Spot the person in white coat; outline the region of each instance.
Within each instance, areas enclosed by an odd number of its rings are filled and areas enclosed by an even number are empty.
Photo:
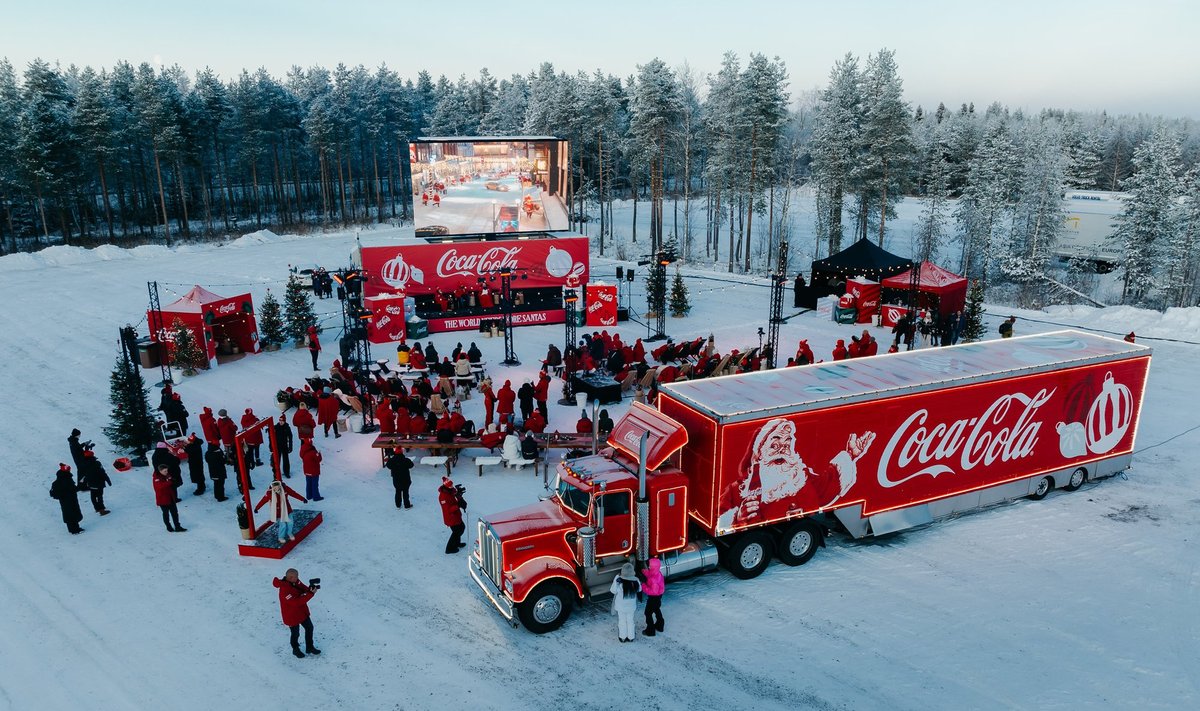
[[[254,510],[256,512],[269,502],[270,506],[268,516],[277,526],[278,541],[282,544],[289,540],[294,540],[292,513],[292,507],[288,497],[307,503],[305,498],[278,480],[274,480]]]
[[[632,642],[635,638],[635,617],[637,605],[637,597],[641,589],[641,585],[637,578],[632,564],[626,563],[622,568],[619,575],[613,580],[610,590],[613,596],[612,610],[618,617],[618,634],[621,642]]]
[[[502,457],[507,466],[509,463],[522,461],[521,444],[519,437],[515,433],[506,435],[503,443],[502,452]]]

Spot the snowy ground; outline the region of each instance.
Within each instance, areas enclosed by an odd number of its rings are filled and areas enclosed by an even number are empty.
[[[760,578],[742,583],[723,571],[670,585],[665,602],[667,634],[620,646],[606,606],[581,610],[558,632],[541,637],[508,627],[471,583],[463,557],[442,554],[445,533],[435,501],[436,473],[417,467],[412,510],[393,509],[389,479],[365,435],[315,441],[324,454],[324,524],[282,563],[238,557],[234,503],[185,495],[180,514],[187,534],[164,532],[145,469],[119,474],[105,498],[114,513],[100,520],[83,498],[86,534],[68,536],[47,490],[58,461],[70,461],[65,438],[74,425],[96,441],[102,462],[115,458],[100,432],[108,417],[107,390],[120,325],[143,318],[147,279],[165,283],[164,302],[198,282],[220,294],[281,288],[288,263],[339,266],[347,261],[355,236],[343,234],[309,238],[248,237],[226,246],[82,250],[63,248],[1,258],[0,356],[19,388],[0,422],[0,460],[7,462],[0,516],[0,641],[0,709],[208,709],[245,703],[345,709],[605,708],[624,703],[653,708],[970,709],[1197,708],[1200,647],[1197,460],[1200,431],[1165,441],[1196,424],[1198,344],[1157,341],[1135,462],[1129,476],[981,512],[873,542],[857,543],[837,538],[801,569],[774,564]],[[182,382],[179,390],[193,414],[202,406],[273,413],[272,394],[308,375],[307,352],[287,350],[244,359]],[[690,281],[696,310],[667,324],[675,338],[714,334],[720,351],[757,344],[756,327],[765,324],[768,290],[762,281],[699,274]],[[1062,308],[1049,313],[1018,312],[1018,334],[1053,329],[1057,323],[1197,341],[1200,312]],[[270,579],[290,565],[325,582],[312,605],[321,659],[291,658]],[[475,515],[534,501],[542,487],[530,474],[490,472],[480,479],[466,457],[457,471]],[[496,380],[529,378],[548,343],[562,341],[562,326],[526,327],[515,333],[521,368],[491,367]],[[781,329],[786,349],[805,336],[820,357],[827,357],[835,339],[857,332],[805,314]],[[474,338],[492,364],[501,360],[502,342],[467,333],[434,336],[439,352]],[[579,413],[551,405],[551,426],[568,430]],[[645,336],[645,328],[629,322],[620,328],[623,338]],[[596,260],[595,278],[611,277],[612,263]],[[367,244],[400,234],[381,231],[362,235]],[[334,324],[336,301],[316,302]],[[641,278],[634,288],[634,308],[644,306]],[[467,417],[479,415],[481,401],[467,401]]]

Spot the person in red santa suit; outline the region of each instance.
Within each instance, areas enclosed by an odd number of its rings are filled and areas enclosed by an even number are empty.
[[[297,410],[293,415],[292,424],[297,428],[297,436],[301,439],[312,439],[316,426],[316,422],[306,403],[300,403]]]
[[[503,386],[497,394],[497,413],[500,415],[507,415],[510,420],[514,410],[514,405],[516,398],[516,393],[512,390],[511,381],[506,380]]]
[[[422,351],[418,349],[415,349],[410,352],[409,364],[411,368],[418,370],[422,370],[426,369],[426,360]]]
[[[546,419],[542,415],[540,411],[534,410],[524,423],[524,429],[526,432],[539,433],[543,433],[547,425]]]
[[[467,507],[463,494],[450,478],[442,477],[442,484],[438,489],[438,498],[442,511],[444,524],[452,530],[445,549],[445,554],[455,554],[467,545],[460,540],[465,530],[462,514]]]
[[[539,374],[539,379],[534,388],[534,395],[537,409],[544,420],[548,420],[548,405],[549,389],[551,377],[544,371]]]
[[[639,362],[645,360],[645,346],[644,346],[641,338],[637,338],[633,347],[633,362]]]
[[[494,415],[494,411],[496,404],[496,395],[492,387],[492,382],[490,378],[486,378],[481,382],[480,389],[484,399],[485,415],[485,428],[493,423]]]
[[[205,441],[209,444],[219,443],[221,438],[212,409],[209,407],[204,407],[202,412],[199,416],[199,420],[201,425]]]
[[[799,342],[795,360],[797,365],[805,365],[815,363],[815,357],[806,339]]]
[[[873,356],[878,354],[878,343],[874,337],[868,334],[865,337],[865,342],[862,354],[864,356]]]
[[[312,598],[319,586],[315,585],[311,587],[300,582],[298,571],[292,567],[286,571],[284,578],[273,578],[273,586],[279,590],[279,599],[283,624],[289,627],[291,647],[294,655],[298,658],[304,658],[306,654],[318,655],[322,652],[314,646],[313,634],[314,630],[307,601]],[[306,647],[303,653],[299,646],[299,630],[302,625],[304,629]]]
[[[849,354],[844,342],[844,339],[838,339],[832,353],[832,359],[836,361],[846,360]]]
[[[414,435],[426,433],[428,429],[425,417],[418,413],[414,413],[409,416],[409,432]]]
[[[332,425],[335,438],[340,438],[337,427],[337,419],[339,412],[339,407],[338,400],[332,395],[329,387],[325,387],[323,391],[318,398],[318,408],[317,421],[322,427],[327,439]]]
[[[264,440],[261,429],[247,432],[244,438],[244,442],[248,447],[248,451],[251,456],[255,466],[262,466],[260,451]],[[240,420],[240,425],[243,430],[247,430],[252,427],[257,423],[259,418],[253,413],[252,408],[246,408]]]
[[[861,357],[863,354],[863,344],[857,336],[852,336],[851,343],[847,347],[847,356],[851,359]]]
[[[769,421],[760,428],[748,452],[748,463],[745,476],[740,482],[732,481],[722,493],[718,530],[727,530],[755,522],[778,520],[796,515],[800,512],[811,512],[831,506],[848,493],[857,480],[857,463],[868,451],[875,439],[875,432],[866,431],[861,435],[851,434],[844,449],[836,454],[828,464],[814,469],[806,464],[796,449],[796,428],[794,422],[777,417]]]
[[[582,434],[591,434],[593,428],[593,424],[591,420],[588,416],[586,410],[581,410],[581,416],[576,425],[576,432]]]
[[[282,544],[288,541],[295,540],[293,528],[292,513],[292,508],[289,497],[307,504],[306,499],[279,480],[273,480],[269,486],[267,491],[254,508],[256,514],[269,500],[270,506],[267,517],[276,524],[278,542]]]
[[[380,434],[392,434],[395,430],[395,414],[390,399],[382,398],[376,408],[375,416],[379,426]]]

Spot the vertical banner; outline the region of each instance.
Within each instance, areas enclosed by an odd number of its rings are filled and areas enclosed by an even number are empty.
[[[591,283],[586,286],[586,326],[615,326],[617,322],[617,286],[601,283]]]

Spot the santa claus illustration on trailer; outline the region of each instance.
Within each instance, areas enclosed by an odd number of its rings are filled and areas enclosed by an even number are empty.
[[[718,530],[728,530],[753,522],[781,519],[797,511],[810,512],[833,505],[847,493],[857,480],[857,462],[869,449],[876,437],[874,432],[867,431],[860,435],[850,434],[844,450],[837,453],[828,464],[814,469],[806,464],[796,450],[796,425],[789,420],[778,418],[766,422],[756,434],[748,454],[748,465],[744,480],[731,482],[721,496],[721,514],[718,520]]]

